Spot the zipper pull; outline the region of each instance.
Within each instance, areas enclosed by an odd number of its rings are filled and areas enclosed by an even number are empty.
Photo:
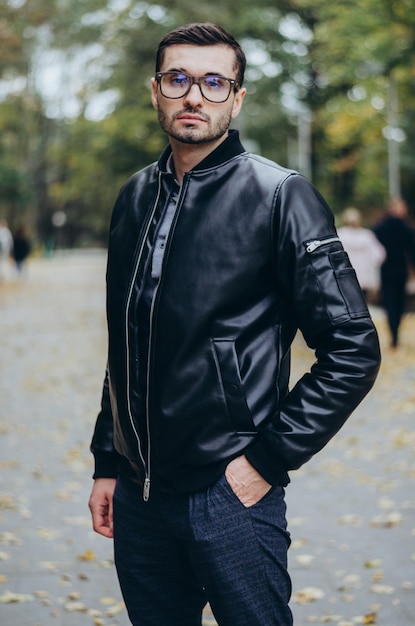
[[[150,479],[147,477],[144,482],[143,491],[143,499],[146,503],[149,499],[150,491]]]
[[[319,240],[314,240],[310,242],[309,242],[306,248],[306,251],[309,253],[313,252],[315,250],[321,245],[321,241]]]
[[[333,237],[331,237],[319,240],[314,240],[309,242],[306,247],[306,252],[311,253],[321,246],[337,242],[341,241],[339,240],[341,239],[337,236]]]

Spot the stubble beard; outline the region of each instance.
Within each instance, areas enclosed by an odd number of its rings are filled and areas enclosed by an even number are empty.
[[[159,123],[162,129],[167,135],[184,144],[197,145],[213,142],[222,137],[228,130],[232,119],[230,113],[224,113],[212,124],[211,118],[197,110],[187,109],[172,116],[166,115],[160,106],[158,109],[158,117]],[[206,127],[202,130],[192,125],[179,129],[175,127],[176,118],[185,112],[201,116],[206,120]]]

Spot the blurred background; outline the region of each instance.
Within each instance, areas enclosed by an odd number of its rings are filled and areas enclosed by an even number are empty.
[[[246,0],[197,3],[187,0],[165,0],[156,4],[134,0],[3,0],[0,6],[0,219],[6,220],[12,232],[24,224],[35,249],[47,254],[58,248],[105,246],[110,213],[117,191],[128,176],[157,158],[166,142],[150,102],[150,79],[154,71],[155,49],[161,37],[177,25],[194,21],[217,21],[236,36],[248,55],[246,83],[249,96],[237,124],[247,148],[302,172],[320,189],[337,215],[351,203],[359,207],[367,224],[373,223],[391,197],[404,197],[412,219],[415,215],[415,4],[410,0],[352,0],[330,3],[325,0]]]

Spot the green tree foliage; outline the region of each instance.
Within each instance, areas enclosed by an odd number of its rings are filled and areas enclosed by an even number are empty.
[[[153,74],[157,41],[172,27],[194,21],[214,21],[222,24],[242,42],[248,58],[246,85],[248,93],[241,116],[235,121],[247,145],[284,165],[303,168],[337,211],[352,202],[369,211],[384,204],[388,197],[388,136],[399,140],[402,193],[411,206],[415,206],[414,173],[414,129],[415,93],[414,88],[415,6],[411,0],[341,0],[333,4],[322,0],[260,0],[254,5],[246,0],[199,4],[186,0],[165,0],[159,4],[133,0],[6,0],[0,7],[0,212],[13,224],[28,219],[41,240],[56,235],[53,216],[57,211],[66,214],[65,241],[70,245],[93,239],[104,241],[112,205],[119,188],[130,174],[157,158],[166,142],[150,102],[150,78]],[[400,128],[391,128],[389,93],[391,83],[397,87],[393,122]],[[309,164],[307,159],[308,139],[311,147]]]
[[[388,131],[388,101],[391,78],[397,82],[397,119],[401,132],[396,135],[398,139],[407,138],[400,144],[402,185],[402,193],[414,206],[415,198],[412,182],[414,174],[412,165],[414,148],[412,119],[415,101],[413,66],[415,59],[415,6],[411,0],[351,0],[334,3],[328,3],[322,0],[293,0],[292,6],[309,24],[313,31],[314,37],[310,50],[310,71],[311,82],[308,99],[314,114],[314,149],[316,177],[327,193],[340,205],[356,202],[368,207],[383,204],[388,195],[388,159],[386,138]]]

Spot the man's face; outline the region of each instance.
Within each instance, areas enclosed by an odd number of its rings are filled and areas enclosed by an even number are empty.
[[[203,98],[198,84],[193,84],[187,95],[177,99],[170,99],[163,96],[154,78],[152,84],[152,102],[157,111],[160,124],[162,128],[172,139],[182,143],[193,144],[204,144],[216,141],[227,134],[230,123],[239,113],[245,93],[245,89],[240,89],[236,94],[232,88],[228,99],[222,103],[213,103]],[[205,75],[220,75],[232,79],[236,79],[236,60],[234,51],[229,46],[223,45],[202,46],[177,44],[167,47],[160,72],[173,71],[179,71],[195,77],[201,77]]]

